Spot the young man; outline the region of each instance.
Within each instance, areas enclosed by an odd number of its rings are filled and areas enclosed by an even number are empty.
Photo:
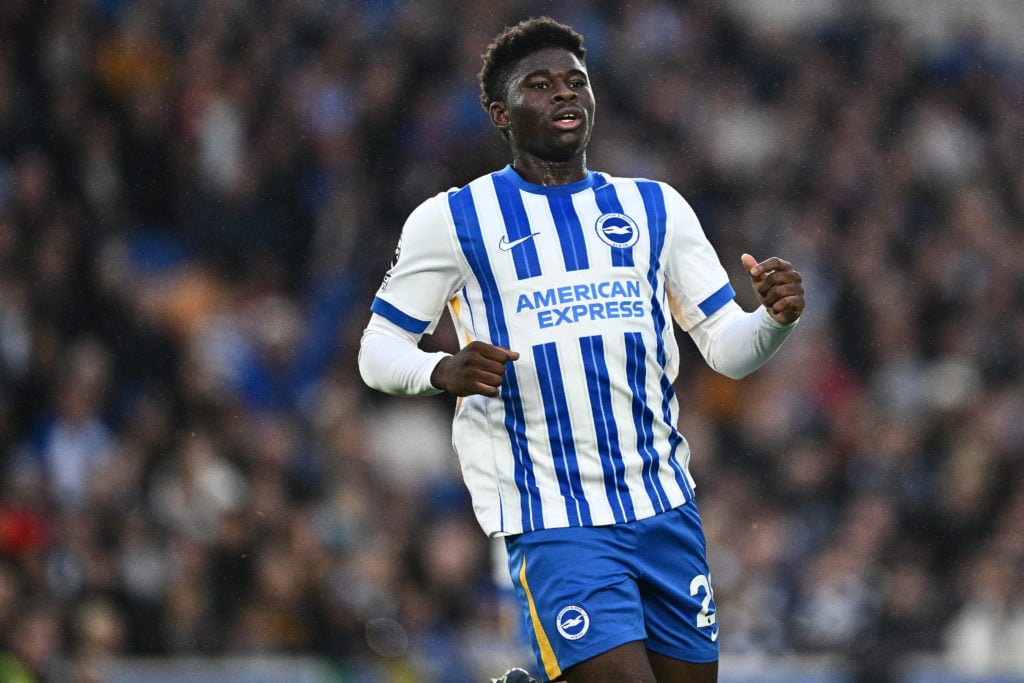
[[[372,387],[395,395],[421,395],[446,391],[458,396],[452,437],[479,522],[487,534],[505,537],[511,574],[544,678],[571,682],[709,682],[717,679],[718,627],[687,444],[677,430],[678,405],[672,387],[678,364],[672,321],[689,333],[712,368],[737,379],[760,367],[790,334],[805,305],[800,275],[784,259],[741,257],[762,307],[748,314],[737,305],[726,274],[688,204],[670,186],[649,180],[616,178],[586,169],[586,151],[594,123],[595,106],[579,34],[551,19],[540,17],[507,29],[488,47],[480,76],[483,105],[511,147],[512,165],[423,202],[407,219],[395,260],[371,306],[373,314],[362,339],[359,362],[362,377]],[[435,325],[447,304],[463,344],[457,354],[425,353],[416,344]]]

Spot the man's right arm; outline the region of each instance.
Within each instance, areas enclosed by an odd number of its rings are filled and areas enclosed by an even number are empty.
[[[420,205],[410,216],[403,227],[401,242],[394,261],[371,307],[373,313],[361,340],[358,363],[362,379],[370,387],[392,395],[415,396],[435,394],[444,391],[460,396],[474,395],[496,396],[504,377],[505,363],[519,359],[519,353],[478,340],[469,343],[454,355],[443,352],[427,352],[419,348],[420,339],[436,325],[444,305],[462,285],[462,275],[453,246],[445,237],[448,226],[439,201],[435,198]]]
[[[442,390],[431,385],[430,376],[438,362],[450,354],[442,352],[431,353],[421,350],[418,345],[423,335],[431,332],[439,319],[445,304],[461,284],[459,266],[449,235],[442,196],[435,196],[419,205],[406,220],[394,259],[371,305],[372,314],[361,340],[358,363],[361,376],[368,386],[391,395],[412,396],[435,394]]]
[[[360,373],[365,383],[370,387],[392,395],[405,396],[423,396],[447,391],[458,396],[477,394],[493,397],[497,395],[505,373],[505,363],[518,360],[519,354],[504,348],[478,341],[473,341],[454,355],[443,352],[426,352],[418,347],[419,336],[409,332],[374,313],[362,337],[358,360]]]
[[[375,313],[371,318],[362,336],[358,358],[359,371],[364,382],[370,387],[389,394],[401,396],[418,396],[435,394],[443,391],[431,385],[431,375],[440,361],[450,355],[445,352],[428,352],[418,348],[419,335],[409,332]]]

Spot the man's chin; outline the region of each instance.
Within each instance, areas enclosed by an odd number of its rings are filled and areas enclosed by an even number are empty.
[[[545,150],[541,157],[549,161],[557,163],[562,163],[570,161],[583,155],[586,149],[586,145],[585,141],[576,141],[571,144],[551,146]]]
[[[554,163],[563,163],[568,162],[580,156],[583,151],[578,149],[571,151],[562,151],[545,155],[545,160]]]

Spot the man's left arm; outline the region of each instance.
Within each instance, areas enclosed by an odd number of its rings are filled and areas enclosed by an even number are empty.
[[[802,313],[805,305],[802,278],[788,261],[774,257],[759,263],[747,253],[740,258],[750,277],[752,286],[761,304],[755,312],[744,312],[733,300],[688,331],[711,368],[734,379],[745,377],[759,368],[773,356],[792,332]]]

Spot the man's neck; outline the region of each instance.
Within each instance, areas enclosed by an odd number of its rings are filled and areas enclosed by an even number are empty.
[[[526,181],[537,185],[547,186],[564,185],[583,180],[587,175],[585,153],[564,162],[547,161],[526,155],[515,155],[512,165],[513,169]]]

